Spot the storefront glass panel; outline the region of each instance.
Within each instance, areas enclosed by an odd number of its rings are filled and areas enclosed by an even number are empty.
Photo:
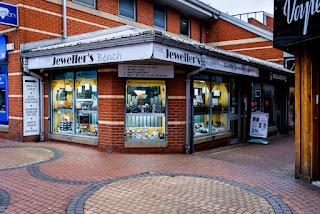
[[[275,87],[272,85],[256,83],[252,83],[252,93],[251,110],[252,112],[256,112],[269,113],[269,122],[268,127],[276,126],[277,113],[277,109],[275,95]]]
[[[228,115],[229,99],[228,86],[228,82],[224,79],[222,77],[216,76],[212,76],[211,90],[212,98],[212,133],[227,131],[228,127]]]
[[[196,76],[193,82],[193,116],[194,114],[193,125],[194,137],[199,137],[211,134],[228,131],[228,122],[229,100],[228,83],[227,79],[219,76],[201,74]]]
[[[76,124],[76,134],[80,135],[95,136],[97,135],[97,101],[98,97],[97,90],[97,75],[96,71],[81,71],[77,72],[76,71],[75,85],[76,115],[77,119]]]
[[[53,133],[88,136],[97,136],[97,71],[84,71],[82,72],[55,72],[52,76],[51,86],[52,90],[52,107],[53,111],[52,130]]]
[[[126,141],[137,142],[144,141],[148,142],[149,141],[165,141],[167,137],[167,99],[166,84],[164,80],[127,80],[126,89],[126,135]]]
[[[210,121],[209,112],[209,108],[210,102],[209,104],[210,96],[210,81],[208,80],[194,80],[193,84],[194,92],[193,100],[194,110],[194,124],[193,122],[195,136],[199,136],[204,135],[210,132],[209,127],[208,121]]]

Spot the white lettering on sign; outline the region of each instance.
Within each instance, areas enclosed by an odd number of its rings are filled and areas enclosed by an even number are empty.
[[[152,55],[152,47],[153,47],[151,43],[146,43],[144,44],[139,44],[127,46],[122,46],[111,48],[100,49],[87,51],[76,52],[56,55],[34,57],[28,59],[28,70],[36,69],[40,69],[62,67],[84,65],[99,64],[117,62],[139,60],[150,59]]]
[[[39,103],[40,105],[39,90],[39,81],[37,78],[29,76],[24,76],[23,79],[23,110],[24,136],[39,135],[40,131],[40,123],[39,119],[40,115],[40,108]]]
[[[307,35],[309,21],[310,15],[314,15],[316,13],[320,13],[320,0],[312,0],[299,4],[297,4],[297,0],[286,0],[284,6],[283,10],[283,14],[287,17],[287,23],[290,24],[294,21],[302,20],[304,19],[303,31],[303,35]]]
[[[187,65],[191,65],[199,67],[201,66],[201,55],[197,53],[181,49],[168,46],[159,44],[155,44],[154,46],[154,50],[153,57],[156,59],[179,63]]]
[[[118,67],[118,77],[128,77],[137,78],[135,77],[144,78],[174,78],[174,66],[172,65],[137,65],[123,64],[119,64]]]

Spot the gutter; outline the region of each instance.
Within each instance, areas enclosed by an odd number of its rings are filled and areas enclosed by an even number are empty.
[[[24,57],[23,60],[23,71],[26,73],[39,79],[40,87],[40,93],[39,91],[40,99],[40,119],[39,117],[40,125],[40,142],[42,142],[45,140],[44,133],[44,84],[43,77],[40,75],[36,73],[31,71],[27,69],[28,62],[27,58]]]
[[[213,8],[212,7],[201,2],[196,0],[187,0],[185,1],[189,2],[210,12],[213,13],[213,17],[217,18],[218,15],[219,17],[221,12]]]

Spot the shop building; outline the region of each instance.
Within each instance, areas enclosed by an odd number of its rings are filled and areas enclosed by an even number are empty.
[[[320,178],[320,166],[319,157],[320,153],[319,144],[319,78],[319,56],[318,51],[320,47],[320,42],[319,38],[320,34],[319,29],[320,18],[318,6],[319,1],[300,1],[298,5],[296,1],[290,1],[280,0],[274,2],[275,8],[274,12],[275,16],[275,28],[274,47],[278,48],[284,51],[294,54],[295,58],[295,124],[295,177],[309,182],[319,180]]]
[[[231,141],[235,143],[248,138],[248,121],[251,111],[268,112],[271,116],[269,129],[285,126],[283,132],[288,129],[288,114],[279,114],[283,110],[287,110],[287,102],[291,72],[280,65],[214,48],[196,42],[184,41],[159,31],[143,30],[129,26],[123,26],[100,31],[68,37],[63,43],[51,40],[28,43],[21,46],[25,72],[41,73],[44,77],[46,91],[48,114],[44,115],[47,126],[44,132],[52,139],[97,145],[102,149],[110,151],[143,152],[189,152],[209,146],[228,145]]]
[[[254,58],[207,46],[209,22],[219,19],[220,12],[205,4],[195,1],[166,1],[161,6],[149,1],[81,1],[37,0],[31,2],[17,1],[15,6],[6,4],[16,24],[5,24],[0,26],[1,33],[6,35],[6,52],[9,59],[3,63],[8,66],[8,91],[6,99],[8,103],[8,122],[1,125],[0,137],[23,141],[42,141],[50,139],[95,145],[104,150],[130,152],[188,152],[212,146],[223,145],[248,139],[250,115],[252,111],[260,111],[272,112],[274,121],[269,124],[269,133],[288,132],[288,95],[282,99],[279,93],[288,94],[293,73],[279,65]],[[12,12],[10,7],[16,8],[16,12]]]

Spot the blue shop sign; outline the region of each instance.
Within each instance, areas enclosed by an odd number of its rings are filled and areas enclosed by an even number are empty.
[[[7,25],[18,26],[18,7],[16,6],[0,2],[0,23],[3,24]]]
[[[0,62],[7,61],[7,56],[6,41],[6,36],[4,35],[0,35]]]

